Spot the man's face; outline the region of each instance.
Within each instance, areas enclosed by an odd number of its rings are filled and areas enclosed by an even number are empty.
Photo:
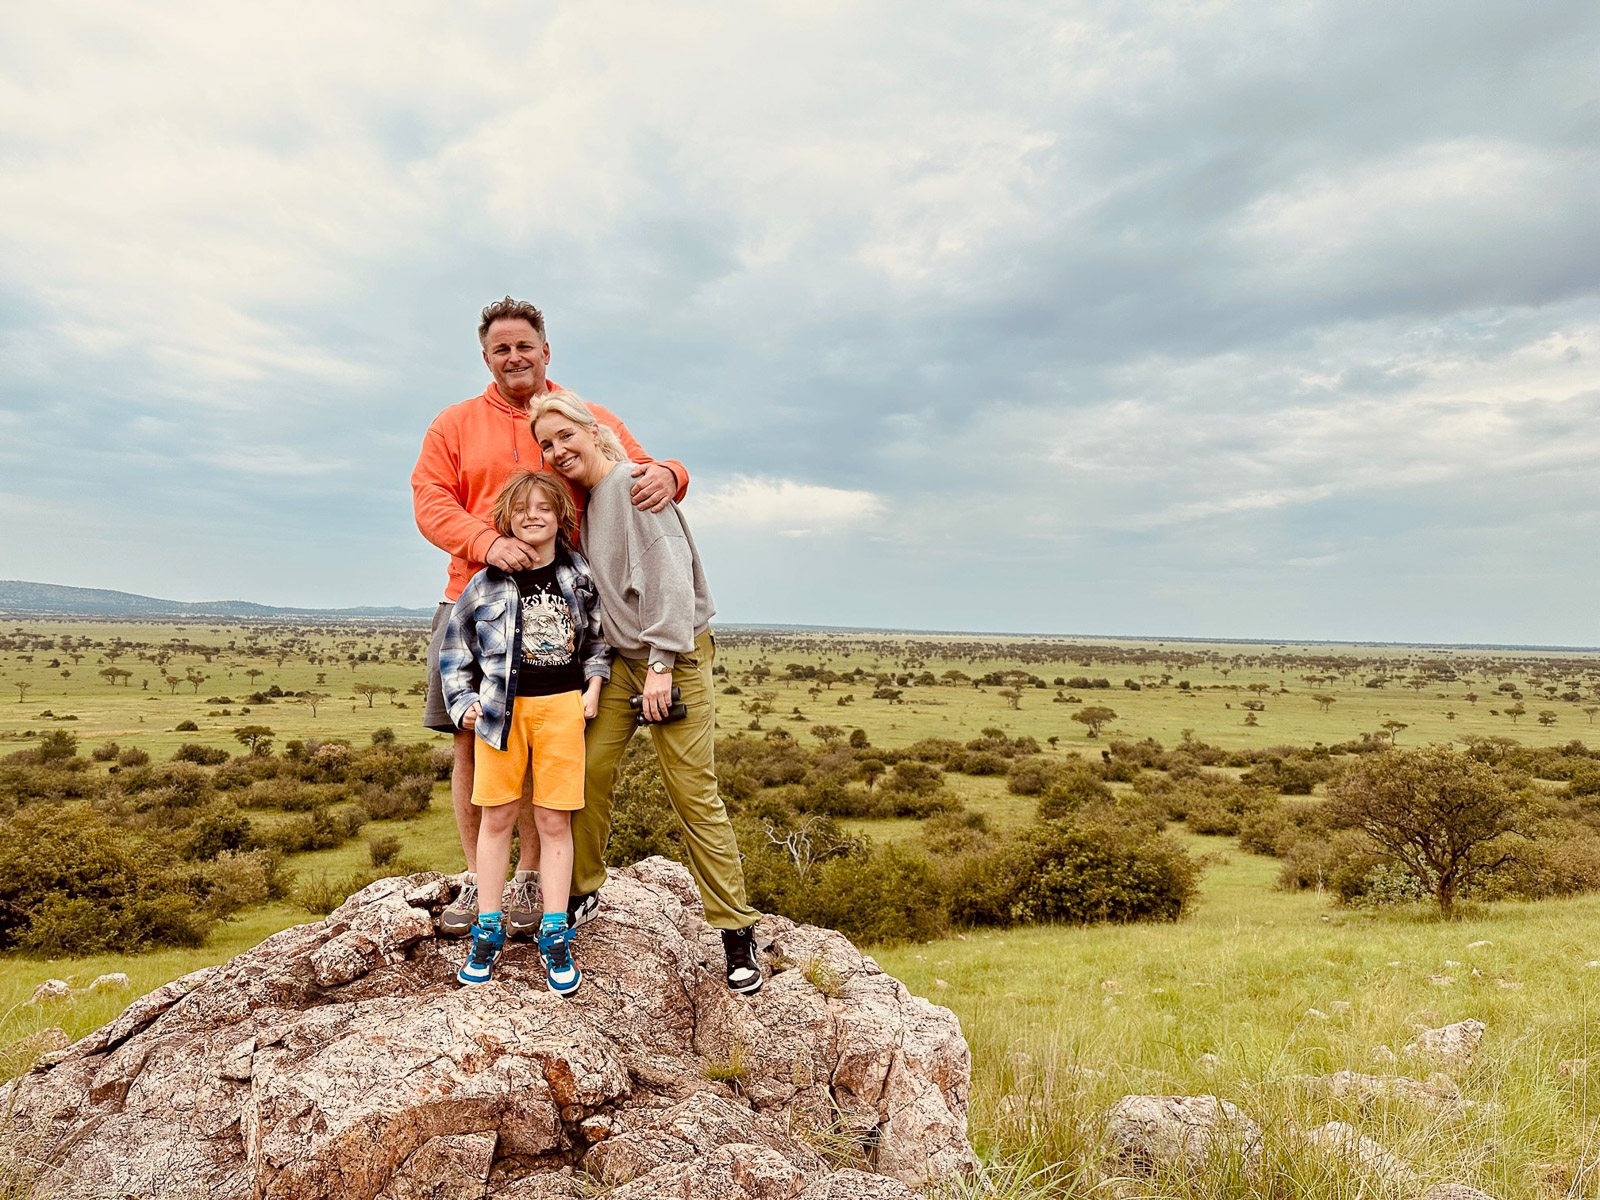
[[[525,405],[529,398],[546,390],[546,370],[550,356],[550,346],[528,321],[521,319],[500,319],[491,324],[484,341],[483,358],[501,394],[506,400]]]

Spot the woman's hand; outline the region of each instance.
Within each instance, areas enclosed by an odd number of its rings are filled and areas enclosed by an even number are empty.
[[[482,707],[480,702],[474,702],[462,717],[460,728],[464,731],[472,731],[475,727],[477,720],[482,714]]]
[[[594,720],[598,713],[599,696],[604,682],[600,677],[592,677],[587,683],[582,700],[584,716],[586,720]]]
[[[645,685],[642,692],[641,709],[644,720],[648,722],[660,722],[666,718],[671,701],[672,675],[670,671],[657,673],[651,670],[647,675]]]

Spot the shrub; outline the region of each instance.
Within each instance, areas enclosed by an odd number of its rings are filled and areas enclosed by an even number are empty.
[[[1070,816],[1086,806],[1097,805],[1108,805],[1114,802],[1113,793],[1097,775],[1084,766],[1059,772],[1045,789],[1039,803],[1038,812],[1039,819],[1055,819]]]
[[[999,753],[991,751],[977,751],[966,754],[959,760],[955,760],[950,763],[950,768],[972,776],[988,776],[1006,774],[1011,764],[1007,758]]]
[[[786,852],[747,830],[740,843],[746,858],[746,881],[751,904],[759,909],[781,913],[797,921],[831,927],[866,942],[925,941],[942,935],[948,927],[940,880],[929,859],[898,847],[867,847],[855,842],[849,852],[810,866],[803,874]]]
[[[214,917],[225,918],[250,907],[285,898],[288,893],[288,880],[283,871],[281,856],[272,850],[256,850],[244,852],[225,851],[206,865],[199,881],[206,908]]]
[[[928,795],[941,788],[943,783],[940,771],[930,764],[913,760],[904,760],[895,764],[893,769],[879,784],[880,790],[918,795]]]
[[[27,809],[0,825],[0,948],[17,947],[45,954],[77,956],[111,952],[135,952],[155,945],[199,946],[212,921],[169,868],[170,855],[162,845],[114,827],[93,810],[50,808]]]
[[[275,809],[286,812],[308,812],[328,803],[328,789],[322,785],[305,784],[291,778],[278,777],[254,782],[239,795],[238,802],[242,807],[254,809]]]
[[[150,756],[147,751],[136,747],[132,747],[120,752],[117,757],[118,766],[125,768],[131,768],[147,765],[150,761]]]
[[[269,846],[289,854],[336,848],[356,832],[366,820],[365,813],[358,809],[344,809],[337,813],[325,807],[319,807],[308,814],[296,817],[278,826],[262,839]]]
[[[1295,758],[1271,759],[1253,767],[1239,778],[1242,783],[1267,787],[1284,794],[1297,795],[1310,795],[1316,784],[1330,777],[1335,771],[1328,762]]]
[[[1062,921],[1081,924],[1107,921],[1176,920],[1193,899],[1201,869],[1170,837],[1101,824],[1078,824],[1051,821],[1034,826],[992,852],[966,860],[952,885],[951,915],[957,922],[972,925],[1006,925],[1027,921]]]
[[[116,741],[108,741],[91,752],[91,758],[97,762],[108,762],[114,760],[120,752],[120,747]]]
[[[1531,840],[1510,835],[1495,848],[1505,855],[1504,861],[1484,874],[1469,891],[1473,897],[1486,900],[1507,899],[1540,900],[1580,894],[1600,890],[1600,836],[1586,829],[1552,831],[1553,836]]]
[[[431,804],[433,779],[426,775],[413,775],[401,779],[393,787],[383,788],[375,784],[367,784],[359,791],[358,802],[371,819],[411,819],[428,810]]]
[[[198,732],[198,725],[192,720],[186,719],[175,726],[175,732]]]
[[[226,750],[197,743],[185,743],[172,755],[172,761],[180,761],[205,766],[216,766],[227,762],[231,756]]]
[[[369,858],[372,866],[378,868],[387,866],[396,859],[401,848],[400,838],[393,835],[368,837]]]
[[[184,855],[191,860],[211,860],[224,853],[244,851],[254,844],[252,825],[249,818],[231,807],[207,813],[195,822],[188,831],[188,844]]]
[[[294,894],[295,903],[313,914],[326,916],[352,895],[384,875],[381,871],[359,871],[331,880],[325,871],[301,886]]]
[[[1312,802],[1280,801],[1249,810],[1240,815],[1238,837],[1240,847],[1251,852],[1274,857],[1282,857],[1293,844],[1324,825],[1320,806]]]

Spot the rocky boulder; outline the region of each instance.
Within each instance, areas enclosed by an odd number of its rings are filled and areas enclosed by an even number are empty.
[[[285,930],[228,963],[193,973],[138,999],[113,1023],[58,1052],[4,1090],[16,1133],[47,1168],[35,1194],[61,1198],[186,1193],[265,1200],[522,1200],[582,1196],[605,1186],[615,1198],[667,1194],[719,1200],[895,1197],[976,1165],[965,1136],[971,1059],[954,1014],[913,995],[837,933],[767,916],[757,931],[770,976],[756,997],[732,996],[722,982],[722,949],[684,869],[659,858],[613,873],[599,917],[581,931],[574,947],[586,981],[574,998],[548,993],[533,946],[514,942],[492,983],[463,990],[454,981],[467,945],[434,938],[433,916],[452,894],[436,874],[379,880],[321,921]]]

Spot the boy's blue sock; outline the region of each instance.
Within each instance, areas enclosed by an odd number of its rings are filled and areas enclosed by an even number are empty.
[[[542,917],[539,932],[539,936],[548,936],[554,933],[558,933],[567,928],[567,913],[563,910],[555,912],[545,912]]]
[[[479,925],[486,931],[494,932],[502,930],[503,920],[503,913],[499,911],[480,913],[477,919]]]

